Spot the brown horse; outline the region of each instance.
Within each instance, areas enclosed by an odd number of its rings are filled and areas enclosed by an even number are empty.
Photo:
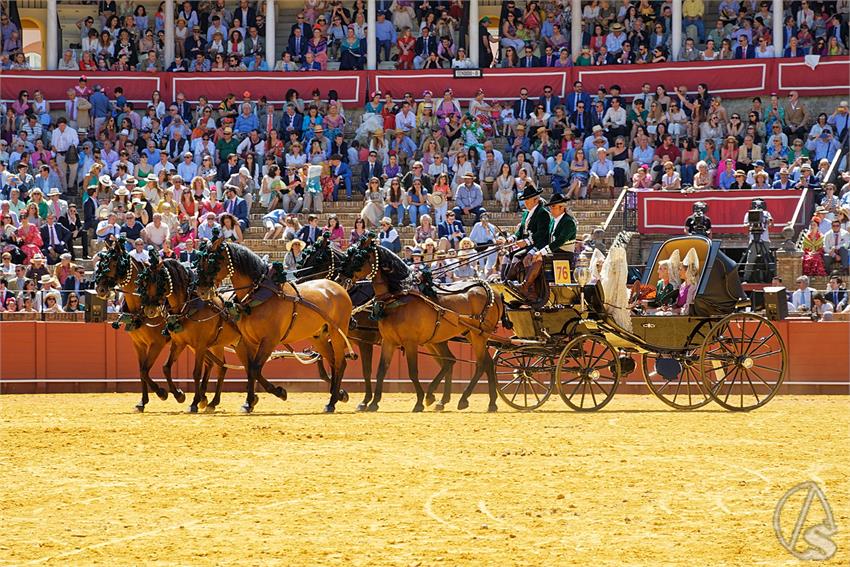
[[[303,340],[309,340],[314,349],[331,368],[330,400],[325,407],[325,412],[333,412],[340,397],[340,387],[345,368],[348,340],[346,335],[352,311],[352,303],[346,291],[339,284],[325,279],[296,284],[289,282],[280,284],[275,281],[277,274],[258,256],[246,247],[227,241],[222,236],[209,243],[203,243],[196,259],[197,284],[199,296],[209,299],[214,295],[215,287],[229,277],[234,289],[233,302],[242,313],[237,322],[247,354],[244,364],[248,377],[248,389],[246,401],[242,408],[246,412],[252,411],[258,399],[254,393],[255,382],[262,379],[262,368],[279,343],[285,345]]]
[[[485,282],[472,282],[441,289],[440,294],[418,291],[410,269],[401,259],[389,250],[378,245],[372,235],[362,238],[358,245],[349,249],[346,260],[340,270],[348,283],[364,279],[371,281],[375,294],[376,305],[372,312],[379,317],[378,327],[382,338],[382,347],[375,395],[369,406],[370,411],[377,410],[382,394],[383,381],[394,353],[399,347],[403,350],[407,361],[409,374],[417,393],[417,400],[413,412],[423,411],[425,394],[418,380],[418,351],[420,346],[424,346],[437,356],[451,355],[447,342],[452,339],[465,338],[471,345],[476,361],[476,371],[458,403],[458,409],[468,408],[468,399],[483,372],[487,373],[490,399],[488,411],[496,411],[496,377],[488,346],[488,340],[502,318],[504,310],[501,297],[493,292]],[[442,378],[439,374],[429,385],[426,402],[433,403],[433,393]],[[449,402],[451,374],[449,373],[441,406]]]
[[[137,294],[136,281],[144,266],[130,257],[124,247],[124,238],[106,241],[106,248],[98,254],[98,261],[94,275],[97,295],[102,299],[106,300],[114,288],[123,293],[124,301],[120,322],[124,322],[137,355],[143,397],[135,407],[137,411],[143,412],[149,400],[149,388],[162,400],[166,400],[169,394],[152,380],[149,374],[158,356],[166,346],[168,339],[162,332],[165,327],[165,320],[160,316],[148,318],[144,315],[140,299]],[[179,404],[185,402],[185,394],[167,376],[168,388]]]
[[[173,364],[188,346],[195,354],[193,373],[195,385],[195,394],[188,410],[195,414],[199,408],[214,411],[220,402],[222,386],[227,369],[224,365],[225,357],[225,347],[234,346],[238,353],[241,336],[235,324],[228,316],[219,297],[210,302],[205,301],[193,293],[193,274],[178,261],[171,259],[160,261],[154,259],[143,271],[139,279],[139,295],[143,307],[148,314],[159,313],[164,304],[168,312],[165,327],[173,341],[168,359],[162,368],[165,375],[170,380]],[[216,392],[211,402],[207,402],[206,391],[210,373],[210,365],[204,363],[212,359],[218,368]]]
[[[381,338],[376,321],[371,318],[368,309],[359,311],[353,316],[349,327],[348,336],[359,350],[364,383],[364,399],[357,407],[357,411],[366,411],[373,398],[373,393],[371,381],[372,371],[373,347],[381,344]],[[296,274],[298,281],[308,281],[322,276],[332,280],[339,276],[338,267],[342,265],[345,259],[345,253],[331,244],[330,234],[318,237],[316,243],[306,248],[299,259]],[[435,355],[435,359],[440,365],[441,369],[437,378],[437,384],[444,376],[446,381],[442,400],[435,406],[439,411],[448,403],[451,387],[451,376],[456,359],[447,345],[432,345],[427,347]],[[375,296],[370,282],[363,282],[350,287],[348,291],[354,305],[359,307],[370,301]],[[319,370],[321,379],[328,381],[323,365],[319,365]]]

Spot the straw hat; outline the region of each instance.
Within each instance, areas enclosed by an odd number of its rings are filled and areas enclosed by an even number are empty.
[[[112,185],[112,181],[110,176],[108,175],[103,175],[98,178],[99,183],[105,186],[106,187],[111,187]]]
[[[301,245],[302,251],[305,246],[305,243],[299,239],[294,239],[288,243],[287,246],[287,250],[290,251],[295,244]]]

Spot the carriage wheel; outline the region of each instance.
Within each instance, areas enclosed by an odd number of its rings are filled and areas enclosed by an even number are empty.
[[[653,394],[666,404],[676,409],[685,410],[692,410],[702,407],[711,401],[711,397],[705,392],[700,377],[699,358],[694,352],[683,355],[669,356],[661,356],[656,353],[647,353],[643,355],[642,360],[643,370],[646,383]]]
[[[618,353],[603,337],[587,334],[575,338],[566,345],[562,352],[557,365],[556,374],[559,394],[564,402],[573,409],[579,411],[593,411],[601,409],[611,400],[617,388],[621,370]]]
[[[784,342],[773,324],[761,316],[751,313],[737,313],[725,317],[707,334],[701,350],[700,359],[701,378],[708,394],[721,406],[731,411],[749,411],[765,405],[777,392],[784,379],[787,369],[787,353]]]
[[[507,351],[497,350],[494,359],[497,381],[497,390],[500,397],[508,406],[520,411],[530,411],[538,408],[545,403],[553,391],[555,382],[555,359],[552,355],[528,350]]]

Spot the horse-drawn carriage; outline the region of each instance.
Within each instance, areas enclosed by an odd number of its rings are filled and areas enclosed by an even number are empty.
[[[652,315],[631,313],[628,307],[609,303],[603,281],[589,283],[586,269],[576,269],[576,283],[549,285],[549,301],[541,307],[507,305],[507,316],[512,323],[514,336],[508,341],[492,341],[497,348],[495,359],[499,395],[505,403],[518,410],[532,410],[541,406],[555,391],[569,407],[579,411],[599,410],[611,400],[621,380],[636,371],[639,356],[647,387],[666,404],[678,409],[698,409],[713,400],[728,410],[745,411],[763,406],[777,393],[788,367],[785,343],[774,325],[764,317],[748,311],[734,262],[719,250],[720,244],[699,236],[681,236],[655,246],[641,280],[644,285],[650,284],[661,262],[670,258],[677,249],[682,256],[693,248],[703,268],[696,282],[696,295],[687,315],[674,315],[664,311]]]

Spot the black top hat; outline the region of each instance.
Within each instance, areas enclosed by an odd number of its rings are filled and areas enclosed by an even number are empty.
[[[543,190],[534,186],[530,184],[524,188],[522,193],[517,196],[518,200],[524,200],[541,195]]]
[[[562,194],[558,193],[553,195],[549,202],[549,206],[560,204],[568,204],[571,199],[567,197]]]

